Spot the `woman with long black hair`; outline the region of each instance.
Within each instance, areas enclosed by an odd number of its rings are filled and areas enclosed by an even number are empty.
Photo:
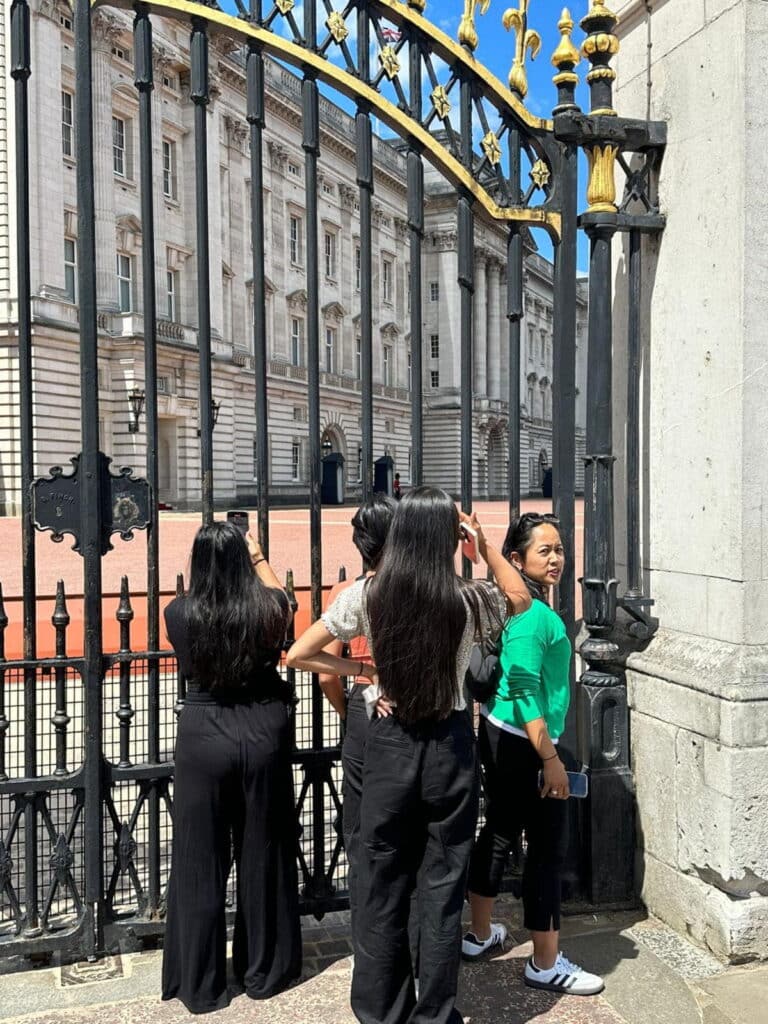
[[[353,1011],[363,1024],[405,1024],[410,1021],[455,1024],[462,1019],[454,1006],[458,975],[461,916],[468,862],[477,816],[479,782],[472,725],[461,687],[475,639],[498,632],[504,619],[529,607],[531,599],[518,572],[487,544],[482,549],[501,589],[488,583],[464,581],[456,574],[455,557],[460,538],[460,517],[450,496],[438,489],[422,487],[407,492],[398,506],[376,575],[351,585],[289,651],[288,664],[318,672],[349,673],[348,661],[322,651],[333,638],[347,640],[364,633],[370,642],[374,665],[357,666],[375,684],[366,690],[378,712],[369,727],[364,763],[361,811],[356,948],[351,997]],[[410,897],[415,888],[419,919],[419,992],[416,998],[407,931]]]
[[[233,973],[250,998],[266,998],[282,990],[301,973],[301,948],[296,861],[297,834],[291,760],[292,695],[277,669],[291,613],[287,598],[255,539],[246,539],[230,522],[214,522],[199,529],[192,548],[189,592],[166,607],[166,629],[189,687],[179,721],[175,757],[172,865],[168,891],[162,979],[162,999],[179,998],[193,1014],[227,1006],[225,897],[233,850],[237,873],[237,900],[233,946]]]

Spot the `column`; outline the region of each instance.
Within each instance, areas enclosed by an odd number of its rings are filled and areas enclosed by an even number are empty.
[[[487,364],[486,351],[488,336],[488,282],[486,270],[487,265],[486,254],[479,249],[476,253],[475,268],[474,316],[475,335],[474,340],[474,391],[476,399],[488,395]]]
[[[506,394],[501,389],[502,371],[502,352],[506,353],[506,343],[502,344],[502,329],[500,313],[499,274],[499,267],[496,261],[492,261],[489,271],[488,287],[489,303],[490,329],[488,333],[488,394],[490,398],[497,400],[502,398]]]
[[[93,97],[94,187],[97,301],[100,308],[117,310],[116,249],[116,228],[114,202],[114,173],[112,139],[112,72],[111,49],[117,37],[118,27],[113,19],[101,12],[92,15],[92,35],[93,57],[92,65]]]

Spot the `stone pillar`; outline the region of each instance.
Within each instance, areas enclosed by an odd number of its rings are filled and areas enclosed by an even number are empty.
[[[488,321],[488,339],[489,359],[497,354],[498,368],[498,387],[496,397],[504,401],[508,401],[509,362],[508,323],[505,315],[502,315],[502,308],[506,309],[506,301],[502,304],[501,264],[495,259],[491,259],[488,269]]]
[[[111,48],[118,36],[118,27],[114,19],[102,12],[95,12],[92,17],[92,36],[93,56],[92,60],[94,163],[94,187],[97,303],[100,308],[115,310],[118,308],[116,266],[116,224],[114,202],[114,184],[112,106],[112,67]]]
[[[476,253],[475,268],[474,315],[474,389],[475,397],[479,398],[488,394],[488,388],[486,355],[488,318],[488,304],[489,298],[486,268],[487,264],[485,254],[480,251]]]
[[[764,46],[768,33],[768,5],[744,0],[716,5],[633,0],[620,7],[617,108],[626,117],[645,118],[650,81],[651,117],[669,121],[669,143],[661,169],[660,196],[668,221],[661,243],[643,240],[642,510],[644,578],[661,626],[644,651],[629,656],[627,675],[638,814],[638,851],[643,900],[651,912],[719,955],[742,960],[768,957],[768,485],[765,322],[768,317],[768,270],[762,254],[768,217],[768,194],[764,186],[768,110],[764,98]],[[620,286],[614,308],[616,484],[621,497],[623,474],[622,448],[626,418],[626,296]],[[617,502],[617,574],[626,586],[622,544],[625,516]],[[614,280],[625,281],[629,243],[614,246]]]
[[[509,322],[507,318],[507,279],[503,273],[501,264],[495,261],[489,266],[490,320],[490,330],[498,332],[499,338],[499,397],[504,401],[509,402]]]

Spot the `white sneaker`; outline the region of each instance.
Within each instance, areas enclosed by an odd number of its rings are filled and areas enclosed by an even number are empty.
[[[528,959],[524,973],[524,983],[530,987],[568,994],[588,996],[602,992],[605,986],[602,978],[584,971],[581,967],[570,962],[563,954],[559,953],[554,965],[550,970],[542,970],[535,965],[532,957]]]
[[[490,951],[503,949],[503,944],[507,936],[507,931],[504,925],[492,923],[490,937],[484,941],[479,939],[471,931],[465,934],[462,941],[462,955],[465,960],[476,960]]]

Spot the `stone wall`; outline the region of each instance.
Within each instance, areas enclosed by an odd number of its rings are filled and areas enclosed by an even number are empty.
[[[768,33],[768,5],[750,0],[634,0],[620,8],[617,108],[622,115],[667,120],[670,134],[659,186],[668,224],[660,244],[647,243],[643,268],[648,300],[643,338],[644,572],[662,628],[646,652],[632,657],[628,674],[633,754],[639,813],[638,871],[641,894],[650,910],[696,940],[733,959],[768,957],[768,488],[765,319],[768,312],[768,265],[763,257],[768,201],[764,186],[768,145],[768,109],[762,101],[762,41]],[[620,301],[615,308],[617,482],[622,479],[626,308]],[[621,294],[627,254],[617,242],[615,257],[616,294]],[[616,505],[620,563],[623,511],[621,499]]]

